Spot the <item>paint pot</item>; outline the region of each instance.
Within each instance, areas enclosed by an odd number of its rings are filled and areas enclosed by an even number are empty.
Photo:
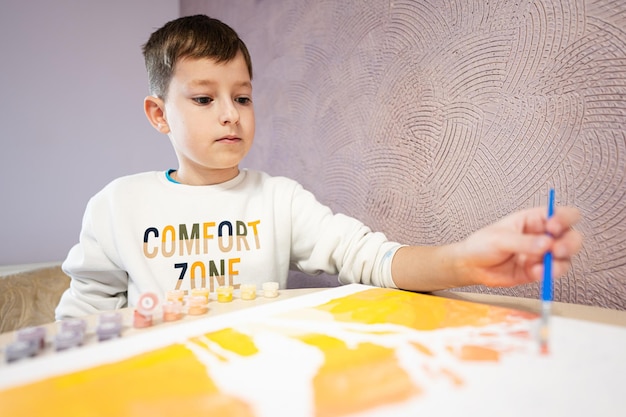
[[[62,320],[60,323],[61,332],[66,332],[73,331],[79,333],[83,336],[86,331],[87,322],[82,319],[73,318],[75,319],[70,319]]]
[[[195,288],[191,290],[191,295],[192,297],[201,296],[205,298],[206,302],[210,301],[209,300],[209,289],[207,288]]]
[[[121,336],[122,324],[122,317],[121,313],[117,312],[107,312],[109,313],[104,313],[99,316],[99,323],[96,329],[96,333],[99,341],[107,340]]]
[[[187,313],[190,315],[200,315],[208,313],[208,308],[206,299],[202,296],[191,296],[188,300],[188,309]]]
[[[139,312],[139,310],[134,310],[133,317],[133,327],[136,328],[142,328],[151,327],[153,324],[153,316],[150,314],[146,315]]]
[[[16,338],[17,341],[21,341],[30,342],[34,343],[37,349],[41,350],[45,347],[46,329],[40,326],[38,327],[28,327],[17,331]]]
[[[134,310],[133,319],[133,328],[143,328],[152,326],[153,322],[153,315],[156,308],[158,304],[158,298],[156,294],[148,292],[145,292],[139,297],[136,309]]]
[[[179,320],[183,318],[183,303],[176,301],[168,301],[162,305],[163,315],[163,321],[167,322]]]
[[[99,315],[98,318],[100,324],[112,322],[115,323],[122,324],[123,317],[121,313],[116,311],[111,311],[113,312],[106,312]]]
[[[234,289],[233,286],[220,286],[216,289],[217,297],[217,301],[222,303],[231,302],[233,299],[233,293]]]
[[[254,300],[256,297],[257,290],[257,286],[254,284],[241,284],[240,287],[241,300]]]
[[[73,329],[68,329],[66,328],[57,333],[54,338],[54,343],[56,351],[59,351],[68,349],[82,345],[84,335],[81,331]]]
[[[166,300],[169,301],[176,301],[182,303],[183,303],[185,294],[185,290],[178,290],[174,289],[176,290],[168,290],[166,294]]]
[[[278,296],[278,290],[279,286],[277,282],[267,282],[262,284],[263,293],[264,297],[269,298],[273,298]]]
[[[121,324],[113,322],[105,322],[98,325],[96,329],[96,333],[99,341],[103,341],[115,338],[120,337],[122,328]]]
[[[6,362],[13,362],[18,360],[36,355],[39,349],[37,343],[32,341],[21,340],[17,340],[6,347],[5,352],[5,358]]]

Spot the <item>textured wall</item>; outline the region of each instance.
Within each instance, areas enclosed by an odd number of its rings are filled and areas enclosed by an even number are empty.
[[[181,0],[181,14],[206,13],[233,25],[250,48],[255,68],[255,105],[258,121],[256,146],[245,165],[298,179],[334,210],[351,214],[397,241],[429,245],[460,240],[474,230],[514,210],[544,204],[549,186],[557,189],[557,204],[578,206],[585,217],[579,228],[586,238],[581,255],[574,260],[572,271],[555,286],[556,300],[626,309],[626,1],[525,0],[313,1],[217,1]],[[538,298],[537,284],[510,289],[469,288],[473,290]]]

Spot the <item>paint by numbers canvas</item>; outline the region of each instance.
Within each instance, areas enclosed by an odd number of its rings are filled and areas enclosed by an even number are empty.
[[[330,416],[505,415],[619,415],[626,407],[623,392],[625,374],[626,328],[555,318],[552,324],[552,353],[546,356],[539,355],[535,338],[538,317],[531,313],[391,289],[374,288],[361,285],[349,285],[241,311],[155,329],[132,336],[7,366],[0,370],[0,414],[10,416],[185,416],[208,415],[254,417],[297,416]]]

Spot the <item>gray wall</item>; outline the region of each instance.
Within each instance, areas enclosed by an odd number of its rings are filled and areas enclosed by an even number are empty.
[[[353,215],[392,238],[406,243],[430,245],[460,240],[474,230],[517,209],[545,204],[549,185],[557,189],[557,204],[579,206],[585,218],[579,227],[586,239],[581,255],[574,260],[572,271],[555,286],[556,300],[626,309],[626,1],[526,0],[517,1],[449,0],[382,1],[378,0],[312,1],[181,0],[181,15],[204,12],[233,25],[250,47],[256,73],[254,81],[258,139],[246,165],[297,179],[335,210]],[[538,284],[509,289],[496,289],[489,292],[538,298]],[[294,286],[308,282],[294,275]]]
[[[154,29],[179,15],[179,3],[174,0],[113,0],[109,1],[83,0],[1,0],[0,5],[0,127],[0,164],[2,171],[0,178],[0,265],[63,260],[71,246],[77,241],[82,215],[88,198],[110,180],[121,175],[148,170],[159,170],[175,166],[176,161],[166,136],[159,134],[150,127],[143,113],[142,101],[148,91],[140,47]]]

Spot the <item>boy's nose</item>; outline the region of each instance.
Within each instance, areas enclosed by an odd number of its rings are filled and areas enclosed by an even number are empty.
[[[221,110],[220,117],[220,123],[223,125],[230,124],[234,124],[238,123],[239,119],[239,113],[235,107],[235,106],[230,103],[224,105]]]

